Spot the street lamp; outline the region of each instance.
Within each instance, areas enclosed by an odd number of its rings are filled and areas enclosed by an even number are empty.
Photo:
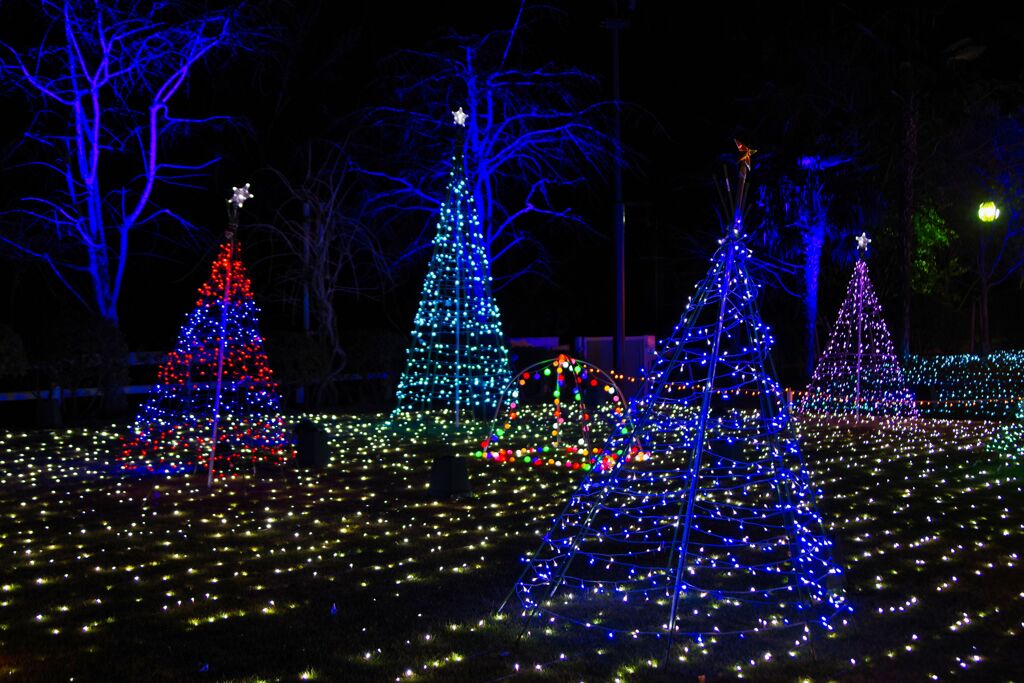
[[[978,216],[981,221],[986,223],[990,223],[996,220],[1000,215],[1000,211],[994,201],[987,201],[980,204],[978,210]]]
[[[980,235],[978,262],[980,280],[979,303],[979,323],[981,335],[981,355],[986,358],[991,350],[989,320],[989,291],[991,287],[991,280],[989,276],[987,257],[987,249],[988,235],[984,233]],[[985,201],[980,204],[978,210],[978,217],[984,223],[992,223],[999,217],[1000,211],[994,201]],[[972,347],[973,345],[973,313],[972,315]]]

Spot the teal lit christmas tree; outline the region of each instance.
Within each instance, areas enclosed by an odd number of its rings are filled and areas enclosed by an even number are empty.
[[[881,308],[871,282],[867,264],[863,257],[871,240],[863,233],[858,239],[858,259],[828,344],[821,356],[800,407],[802,411],[848,414],[894,415],[916,417],[918,413],[912,393],[907,387],[899,360],[896,356],[888,327],[882,316]]]
[[[473,197],[467,181],[461,154],[455,153],[446,199],[442,206],[433,243],[434,249],[427,273],[406,359],[406,367],[398,384],[396,414],[415,413],[426,410],[449,410],[458,426],[461,416],[492,417],[499,395],[511,378],[507,347],[502,332],[499,309],[493,297],[490,263]],[[460,109],[453,113],[456,127],[464,128],[467,115]]]
[[[199,288],[197,303],[181,329],[177,342],[158,372],[158,384],[122,441],[121,464],[126,470],[164,473],[205,468],[209,484],[215,473],[223,474],[238,468],[250,469],[256,462],[283,463],[295,455],[290,435],[280,411],[280,401],[258,328],[258,313],[235,235],[238,208],[251,196],[247,185],[235,189],[229,205],[230,226],[208,280]]]
[[[561,620],[606,634],[667,639],[717,637],[793,627],[806,629],[815,624],[831,629],[832,618],[849,609],[841,590],[841,574],[816,506],[816,491],[811,484],[770,357],[774,337],[757,310],[758,287],[747,269],[751,256],[742,227],[742,208],[751,150],[737,143],[743,153],[734,207],[734,218],[672,334],[660,342],[656,361],[633,404],[633,431],[619,430],[609,440],[604,450],[623,454],[608,473],[593,469],[554,521],[505,603],[518,602],[528,620],[539,617],[546,625]]]

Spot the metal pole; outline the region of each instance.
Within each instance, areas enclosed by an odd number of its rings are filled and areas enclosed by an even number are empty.
[[[462,257],[463,245],[460,234],[456,234],[457,250],[456,254],[455,297],[455,385],[454,389],[455,405],[455,413],[454,425],[457,431],[460,426],[461,393],[460,389],[461,377],[461,335],[462,271],[463,261]]]
[[[222,395],[223,363],[226,345],[227,329],[227,313],[230,297],[232,268],[235,252],[235,231],[237,227],[237,207],[232,206],[229,210],[229,243],[227,269],[225,277],[224,292],[221,303],[220,337],[218,346],[217,369],[213,410],[213,418],[211,434],[211,446],[208,467],[207,487],[212,487],[218,436],[220,406]]]
[[[981,275],[980,280],[978,315],[980,338],[980,355],[986,359],[991,350],[988,308],[989,304],[988,297],[990,287],[987,266],[987,235],[982,234],[979,253]]]
[[[724,241],[723,248],[728,248],[722,272],[723,281],[720,291],[720,304],[714,339],[712,345],[708,373],[697,421],[685,515],[682,528],[682,536],[679,547],[668,626],[668,644],[665,657],[666,663],[670,655],[674,637],[679,596],[686,567],[686,550],[691,532],[694,503],[699,491],[698,483],[710,408],[710,399],[714,386],[729,292],[732,286],[731,273],[736,248],[741,230],[743,209],[745,200],[747,176],[751,168],[750,159],[755,150],[748,148],[737,140],[736,144],[742,156],[738,165],[738,184],[734,205],[733,222],[730,228],[731,232]],[[680,530],[679,524],[683,506],[681,502],[673,540],[673,547]]]
[[[228,241],[228,259],[226,267],[225,282],[221,305],[220,337],[218,346],[217,369],[214,398],[210,456],[209,456],[207,484],[208,488],[212,487],[218,436],[220,409],[222,395],[223,363],[226,345],[227,329],[227,314],[230,297],[232,274],[236,243],[235,238],[238,226],[238,212],[245,202],[253,196],[247,182],[243,187],[234,187],[232,197],[228,201],[228,228],[226,234]]]
[[[685,517],[677,516],[676,534],[678,534],[680,517],[683,521],[682,536],[679,548],[668,626],[669,652],[671,648],[677,614],[677,605],[682,582],[682,576],[686,568],[686,548],[689,542],[695,498],[698,493],[698,482],[710,407],[710,399],[716,377],[716,371],[725,314],[731,282],[734,241],[728,239],[724,246],[729,249],[723,270],[723,285],[720,295],[720,306],[705,388],[699,413],[696,424],[696,435],[691,466],[689,491],[687,496]]]
[[[303,328],[307,338],[311,337],[309,279],[311,274],[310,261],[310,248],[311,228],[310,219],[312,210],[308,201],[303,203],[303,266],[304,270],[303,279]],[[297,404],[305,405],[305,397],[306,389],[305,385],[299,385],[296,392]]]
[[[863,354],[862,343],[864,280],[863,273],[858,277],[857,292],[857,341],[856,364],[856,376],[855,397],[854,412],[860,414],[860,409],[861,376],[862,368],[862,358]]]
[[[613,171],[613,234],[615,266],[615,319],[613,343],[613,367],[622,374],[626,370],[624,358],[625,336],[625,208],[623,196],[622,171],[620,162],[616,161]],[[620,33],[629,24],[623,19],[608,19],[603,25],[611,31],[612,49],[612,97],[614,105],[612,134],[617,153],[621,146],[621,113],[619,102],[621,98],[620,83]]]

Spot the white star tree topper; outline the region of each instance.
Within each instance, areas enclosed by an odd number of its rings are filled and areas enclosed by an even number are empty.
[[[856,237],[858,251],[867,253],[868,246],[872,240],[867,236],[866,232],[862,232],[862,234]]]
[[[468,117],[468,114],[466,114],[461,106],[455,111],[450,112],[452,113],[455,125],[465,127],[465,123]]]
[[[241,209],[246,200],[253,198],[254,196],[250,191],[250,183],[246,183],[243,187],[232,187],[233,195],[228,201],[236,207]]]

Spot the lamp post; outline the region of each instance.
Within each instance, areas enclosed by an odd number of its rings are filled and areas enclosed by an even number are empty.
[[[978,266],[980,282],[979,307],[979,322],[981,341],[981,357],[987,357],[991,350],[989,322],[989,308],[988,303],[990,283],[987,260],[987,252],[988,234],[984,230],[980,236],[978,259]],[[985,201],[978,206],[978,217],[982,223],[988,224],[993,222],[999,218],[1000,210],[994,201]]]
[[[626,373],[625,358],[625,207],[623,197],[622,166],[620,162],[614,164],[613,183],[614,227],[613,231],[615,286],[614,331],[612,341],[612,368],[621,373]],[[602,26],[610,31],[612,40],[612,98],[614,103],[612,136],[617,146],[621,146],[620,63],[620,33],[629,26],[627,18],[613,17],[603,22]],[[618,3],[613,1],[613,10],[618,10]],[[630,3],[631,10],[635,3]]]

